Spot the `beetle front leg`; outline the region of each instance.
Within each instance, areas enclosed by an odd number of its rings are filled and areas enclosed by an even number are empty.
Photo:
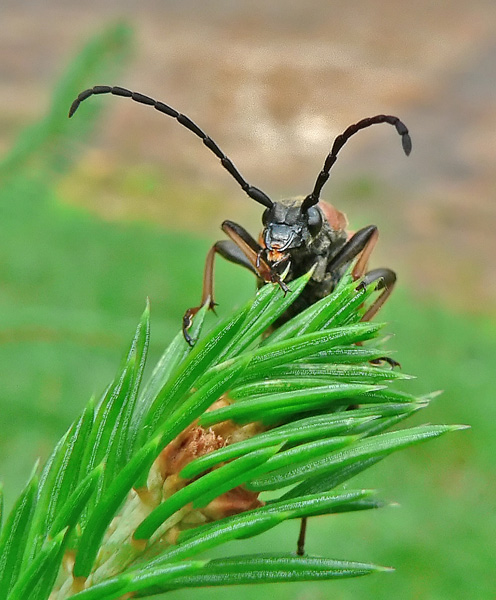
[[[222,229],[241,250],[257,275],[261,280],[267,283],[277,283],[285,294],[290,290],[281,278],[274,270],[274,266],[280,263],[269,263],[266,256],[267,252],[243,227],[231,221],[224,221],[222,225]]]
[[[300,524],[300,529],[299,536],[297,542],[297,553],[296,551],[297,556],[304,556],[305,552],[304,547],[305,547],[305,543],[307,524],[307,517],[302,517]]]
[[[201,307],[208,303],[208,310],[214,310],[215,304],[213,297],[213,278],[215,253],[219,252],[219,244],[222,242],[216,242],[208,252],[205,264],[201,302],[199,306],[187,309],[183,317],[182,329],[183,335],[187,343],[191,346],[193,345],[193,341],[188,332],[191,326],[194,315],[199,311]]]
[[[209,251],[206,259],[203,282],[202,298],[199,306],[188,309],[184,314],[182,329],[184,337],[189,345],[193,345],[193,341],[188,331],[191,326],[194,315],[199,311],[201,307],[207,304],[209,309],[213,310],[216,304],[214,300],[214,265],[215,255],[219,254],[227,260],[245,267],[263,281],[268,282],[278,283],[286,294],[288,290],[286,285],[274,271],[263,255],[263,249],[250,235],[244,228],[230,221],[224,221],[221,228],[231,239],[216,242]]]

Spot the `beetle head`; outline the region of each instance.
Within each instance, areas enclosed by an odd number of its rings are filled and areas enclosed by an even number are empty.
[[[319,233],[322,226],[322,215],[318,207],[311,207],[306,211],[301,211],[302,199],[286,199],[278,202],[274,202],[272,207],[266,209],[262,218],[264,229],[262,234],[265,247],[270,251],[285,252],[309,243]]]

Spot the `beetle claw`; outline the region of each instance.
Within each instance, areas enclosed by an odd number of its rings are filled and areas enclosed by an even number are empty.
[[[190,335],[189,330],[192,324],[192,320],[198,309],[188,309],[183,317],[183,322],[182,327],[183,337],[190,347],[194,347],[194,341]]]
[[[401,369],[401,364],[397,361],[389,357],[385,356],[375,359],[371,360],[370,363],[375,365],[379,365],[383,362],[384,362],[390,365],[392,369],[396,368],[397,367]]]

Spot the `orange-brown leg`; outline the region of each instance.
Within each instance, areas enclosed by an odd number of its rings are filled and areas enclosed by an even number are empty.
[[[338,270],[344,266],[356,261],[352,273],[353,278],[357,279],[363,276],[367,268],[368,261],[378,239],[378,231],[376,226],[371,225],[361,229],[352,235],[336,254],[329,262],[327,266],[327,271],[332,273]]]
[[[213,310],[216,305],[214,298],[214,267],[215,255],[219,254],[228,260],[246,267],[256,273],[251,264],[246,258],[241,249],[232,242],[225,240],[216,242],[209,251],[206,258],[203,279],[202,295],[200,305],[187,309],[183,317],[183,324],[182,328],[184,337],[188,344],[193,345],[193,341],[188,331],[192,324],[193,317],[203,306],[208,305],[208,310]]]
[[[336,269],[356,259],[352,272],[353,279],[356,280],[364,276],[370,256],[377,242],[378,236],[378,231],[376,226],[371,225],[363,228],[355,233],[346,243],[328,265],[328,270]],[[300,531],[297,544],[297,555],[301,556],[304,555],[304,548],[307,523],[307,518],[301,519]],[[382,294],[367,312],[367,314],[372,310],[381,299]],[[377,307],[376,312],[387,298],[386,296]],[[367,282],[363,282],[360,285],[366,286]],[[374,315],[370,315],[370,319]]]
[[[333,262],[343,263],[347,260],[352,260],[356,257],[357,259],[352,271],[352,276],[355,280],[364,277],[359,287],[363,287],[379,280],[378,289],[383,291],[363,316],[362,321],[368,321],[372,319],[389,297],[391,295],[396,279],[395,273],[389,269],[376,269],[366,273],[368,262],[378,240],[378,229],[374,226],[369,226],[360,230],[350,238]]]
[[[361,278],[365,274],[371,254],[377,242],[378,238],[378,231],[376,227],[371,233],[363,249],[359,255],[357,260],[353,268],[352,272],[352,276],[354,280]]]
[[[193,341],[188,331],[191,326],[194,315],[199,311],[202,306],[208,305],[209,309],[213,310],[216,304],[214,300],[214,265],[215,255],[219,254],[229,261],[247,268],[263,281],[277,283],[286,292],[288,288],[276,273],[272,269],[271,265],[264,259],[262,247],[240,226],[230,221],[224,221],[221,228],[231,239],[216,242],[208,252],[204,271],[202,296],[200,305],[187,310],[184,315],[182,328],[184,337],[188,344],[193,345]]]
[[[266,255],[266,249],[253,239],[249,233],[242,226],[230,221],[224,221],[222,225],[223,231],[229,236],[236,246],[240,249],[249,265],[249,268],[254,271],[261,280],[267,283],[277,283],[284,293],[288,293],[289,289],[277,272],[275,272],[273,266],[279,263],[268,263]]]
[[[382,290],[382,292],[372,305],[368,309],[362,319],[362,321],[370,321],[377,313],[392,293],[396,280],[396,274],[391,269],[380,268],[367,272],[360,285],[365,287],[378,280],[377,290]]]
[[[375,281],[379,281],[377,289],[383,291],[375,301],[368,309],[362,318],[362,321],[370,321],[384,304],[392,293],[396,280],[396,274],[391,269],[380,268],[368,272],[365,276],[357,289],[369,285]],[[379,364],[386,361],[391,367],[401,367],[400,363],[389,357],[384,356],[370,361],[373,364]]]

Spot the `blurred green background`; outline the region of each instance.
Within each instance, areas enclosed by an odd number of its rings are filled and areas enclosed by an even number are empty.
[[[76,93],[95,84],[119,84],[159,98],[193,117],[233,159],[247,179],[274,197],[308,193],[334,136],[355,120],[381,112],[398,114],[410,127],[415,148],[407,161],[394,133],[384,126],[358,135],[344,150],[322,195],[347,212],[354,230],[373,221],[382,233],[372,266],[389,265],[399,273],[399,286],[380,316],[395,335],[389,343],[405,371],[419,377],[407,386],[418,392],[445,390],[416,421],[471,424],[472,429],[389,458],[352,484],[372,487],[401,506],[370,513],[318,518],[310,522],[307,548],[310,553],[395,566],[397,572],[337,583],[193,591],[198,598],[252,597],[256,593],[270,593],[275,599],[340,598],[495,598],[495,436],[494,361],[496,357],[495,174],[490,143],[496,117],[494,66],[496,8],[493,2],[390,3],[357,2],[350,6],[315,0],[308,2],[201,2],[77,3],[54,0],[28,8],[8,0],[0,8],[0,198],[0,411],[0,478],[4,481],[7,505],[13,501],[39,455],[43,460],[92,393],[98,394],[111,379],[148,296],[152,299],[152,364],[179,327],[184,309],[199,300],[204,257],[224,217],[237,220],[255,233],[259,227],[260,207],[250,202],[200,142],[170,119],[129,101],[107,97],[88,100],[70,122],[65,115]],[[216,290],[222,316],[254,293],[251,274],[219,260]],[[268,547],[293,550],[298,524],[292,523],[247,543],[242,552]],[[170,593],[169,598],[191,598],[192,591]],[[241,552],[236,543],[223,552]],[[129,25],[106,25],[119,19]]]

